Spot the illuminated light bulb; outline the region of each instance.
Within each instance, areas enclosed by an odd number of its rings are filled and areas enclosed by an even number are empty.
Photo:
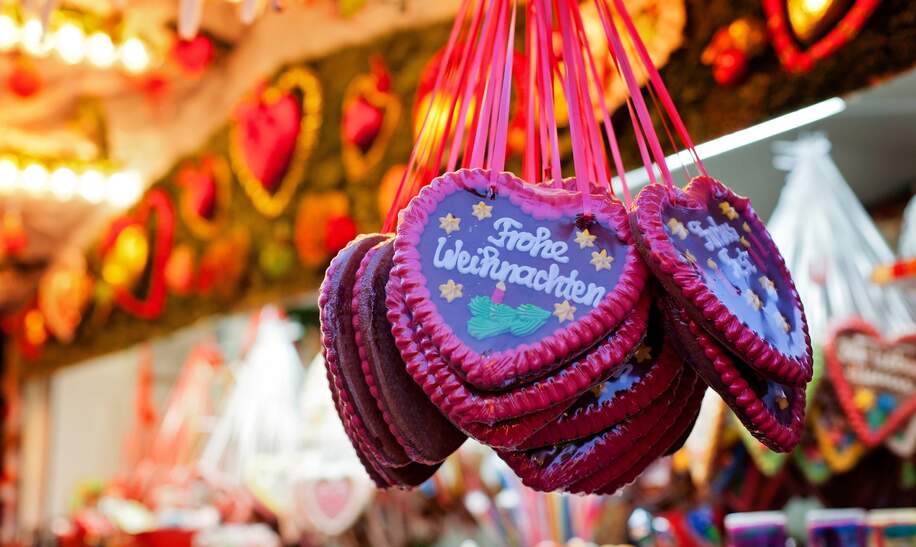
[[[49,188],[52,194],[60,200],[67,200],[73,197],[76,192],[78,184],[78,177],[74,171],[65,167],[61,167],[52,172],[50,177]]]
[[[82,173],[79,178],[78,193],[83,199],[91,203],[100,203],[105,199],[106,191],[106,182],[105,177],[101,172],[91,169]]]
[[[150,63],[150,56],[144,43],[140,40],[136,38],[130,38],[121,45],[120,50],[121,63],[128,72],[135,73],[140,73],[147,69]]]
[[[142,193],[142,182],[140,176],[136,173],[131,171],[129,172],[121,172],[113,174],[109,177],[107,184],[107,200],[110,205],[120,208],[125,208],[135,203],[140,197]]]
[[[51,50],[53,46],[51,36],[45,32],[41,22],[37,19],[29,19],[22,29],[21,37],[21,41],[23,49],[30,54],[40,57],[46,56]]]
[[[90,63],[100,68],[109,68],[117,61],[117,51],[109,36],[101,32],[97,32],[90,35],[86,43],[86,56]]]
[[[78,27],[70,23],[62,25],[55,35],[55,46],[59,57],[67,64],[75,64],[81,61],[85,55],[86,43],[84,32]]]
[[[18,43],[20,39],[20,30],[17,23],[13,18],[6,15],[0,15],[0,51],[7,51],[13,49]]]
[[[31,164],[21,171],[20,179],[22,187],[28,191],[37,194],[46,190],[48,182],[48,171],[44,166],[37,164]]]
[[[19,170],[17,164],[13,161],[8,159],[0,160],[0,192],[7,193],[16,189],[19,177]]]

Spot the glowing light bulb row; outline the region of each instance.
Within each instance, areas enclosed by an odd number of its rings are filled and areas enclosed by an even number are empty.
[[[115,44],[109,34],[99,31],[86,35],[80,27],[71,23],[66,23],[53,30],[43,31],[41,23],[36,19],[30,19],[22,24],[10,15],[0,14],[0,52],[13,50],[17,48],[36,57],[47,57],[53,53],[66,64],[88,63],[99,68],[108,69],[118,66],[130,73],[142,73],[150,67],[152,59],[146,44],[138,38],[131,37],[119,44]]]
[[[0,159],[0,195],[23,192],[37,196],[50,195],[62,201],[78,198],[91,203],[98,204],[105,202],[114,207],[125,208],[136,202],[142,194],[143,186],[140,175],[132,171],[119,171],[107,173],[95,168],[89,168],[79,171],[66,167],[60,167],[50,170],[40,163],[19,164],[13,159]]]

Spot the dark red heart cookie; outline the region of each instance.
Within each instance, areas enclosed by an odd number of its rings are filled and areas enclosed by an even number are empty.
[[[521,479],[524,484],[536,490],[545,491],[564,489],[601,470],[629,453],[642,454],[655,441],[667,416],[680,412],[694,388],[693,373],[682,368],[676,386],[665,395],[655,400],[640,413],[601,432],[588,438],[543,448],[521,451],[502,451],[497,453]]]
[[[685,378],[680,381],[693,383],[692,392],[680,408],[671,413],[670,425],[660,427],[658,432],[654,433],[655,441],[645,437],[644,442],[651,445],[648,451],[642,453],[635,451],[625,454],[623,458],[608,465],[593,475],[571,486],[568,490],[574,493],[611,495],[634,480],[654,461],[672,450],[682,438],[686,439],[698,417],[706,386],[693,372],[684,372],[692,377],[692,381]]]
[[[633,234],[647,263],[668,292],[681,302],[692,319],[712,335],[731,353],[765,376],[784,384],[803,386],[812,377],[812,354],[804,311],[790,274],[777,248],[747,199],[736,195],[718,181],[708,177],[696,177],[682,190],[654,184],[643,188],[636,200],[637,205],[631,217]]]
[[[384,235],[375,234],[357,237],[332,260],[320,289],[319,308],[323,346],[332,392],[336,390],[346,413],[345,425],[350,425],[349,431],[365,448],[369,456],[382,465],[396,467],[411,463],[402,446],[391,433],[364,378],[358,350],[356,346],[351,312],[352,292],[360,262],[364,254],[376,244],[386,239]]]
[[[649,298],[647,293],[630,314],[607,339],[596,348],[539,381],[505,392],[483,392],[466,385],[452,368],[447,365],[427,337],[415,326],[414,319],[398,288],[397,278],[393,275],[387,286],[389,318],[397,345],[408,366],[408,371],[440,409],[456,423],[477,422],[490,425],[549,409],[565,402],[571,404],[577,397],[602,380],[634,350],[644,335],[648,321]],[[424,354],[422,360],[414,357],[417,352]]]
[[[652,309],[646,338],[626,362],[614,368],[609,377],[582,395],[575,404],[548,426],[539,431],[523,444],[521,448],[533,448],[557,444],[590,436],[599,432],[638,413],[672,386],[684,364],[665,336],[661,311]]]
[[[416,324],[430,337],[448,364],[470,385],[482,390],[504,390],[539,379],[607,335],[633,310],[645,285],[648,274],[632,242],[623,204],[608,196],[590,196],[593,218],[582,219],[583,197],[579,193],[530,185],[508,173],[492,173],[482,170],[463,170],[440,176],[424,188],[401,214],[396,241],[395,267],[391,276],[398,278]]]
[[[389,239],[374,246],[364,254],[356,274],[351,307],[356,344],[366,382],[390,431],[402,446],[410,459],[416,462],[430,464],[441,462],[461,445],[466,438],[434,407],[420,387],[407,372],[399,351],[395,344],[387,317],[385,288],[388,281],[394,252],[393,241]]]
[[[777,452],[788,452],[797,445],[804,425],[805,409],[805,388],[786,385],[767,379],[748,367],[727,351],[693,320],[689,318],[683,308],[671,298],[666,298],[664,304],[669,325],[690,364],[694,366],[698,374],[721,396],[751,433],[766,446]]]
[[[463,384],[452,369],[443,360],[427,336],[412,327],[410,314],[396,279],[391,277],[386,290],[387,296],[388,316],[408,372],[421,387],[432,402],[460,429],[480,442],[494,447],[513,448],[552,421],[569,407],[575,399],[575,395],[564,397],[562,401],[536,408],[531,404],[533,393],[516,394],[519,403],[509,417],[487,423],[472,419],[472,414],[456,410],[456,404],[471,399],[490,408],[498,401],[501,407],[510,407],[512,394],[478,393]]]

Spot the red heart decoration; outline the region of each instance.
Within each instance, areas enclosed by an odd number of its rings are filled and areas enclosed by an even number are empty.
[[[880,0],[856,0],[853,5],[828,33],[803,51],[792,31],[788,19],[785,0],[764,0],[763,5],[772,42],[782,64],[788,71],[800,73],[810,71],[816,62],[829,56],[852,39],[863,26],[868,18],[880,4]]]
[[[176,40],[173,50],[173,55],[177,61],[186,72],[193,74],[199,74],[203,72],[213,60],[215,52],[214,47],[210,39],[202,35],[198,35],[189,40]]]
[[[907,422],[916,412],[916,335],[910,335],[891,340],[885,340],[876,328],[858,317],[837,325],[831,332],[825,350],[827,370],[836,390],[841,406],[848,417],[850,424],[863,443],[870,447],[876,447]],[[868,404],[868,409],[859,408]]]
[[[225,161],[218,157],[208,155],[195,162],[189,162],[182,166],[177,176],[177,184],[181,188],[180,209],[183,218],[195,235],[204,238],[215,236],[226,217],[231,191],[231,178]]]
[[[230,137],[230,157],[244,189],[260,212],[267,216],[276,217],[285,209],[302,177],[306,162],[314,145],[320,123],[321,99],[319,83],[314,75],[303,69],[294,69],[283,74],[275,84],[261,87],[240,103],[235,112],[235,121]]]
[[[358,76],[348,86],[344,96],[341,129],[344,167],[349,178],[353,180],[360,179],[381,160],[400,118],[401,105],[396,95],[390,91],[390,77],[381,60],[376,58],[372,60],[373,66],[372,73]]]
[[[132,221],[145,226],[151,218],[155,218],[154,246],[147,294],[145,298],[139,298],[126,289],[119,287],[115,288],[114,299],[124,310],[142,319],[151,320],[159,316],[164,308],[166,297],[165,267],[172,250],[175,227],[175,218],[173,205],[167,193],[161,189],[154,189],[147,194],[132,217]]]

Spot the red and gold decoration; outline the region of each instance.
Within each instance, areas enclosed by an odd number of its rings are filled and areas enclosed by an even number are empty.
[[[702,53],[701,60],[705,65],[713,66],[713,76],[718,85],[736,85],[742,83],[748,74],[750,60],[762,53],[767,45],[767,36],[765,24],[757,18],[745,17],[736,20],[718,30]]]
[[[38,291],[38,308],[44,317],[47,329],[59,341],[66,344],[72,342],[76,329],[82,320],[83,314],[92,294],[93,281],[88,273],[85,258],[79,252],[68,252],[45,272],[40,281]]]
[[[181,244],[175,248],[168,260],[164,272],[166,285],[171,293],[181,296],[186,296],[193,293],[196,273],[196,254],[193,248],[187,244]]]
[[[325,193],[307,194],[300,200],[294,231],[295,247],[302,265],[308,268],[322,267],[325,263],[357,235],[357,227],[350,214],[349,198],[343,192],[323,192]]]
[[[199,263],[197,279],[197,291],[204,295],[214,295],[224,298],[229,298],[235,293],[247,267],[251,248],[251,238],[247,231],[241,228],[234,228],[228,233],[212,240],[204,251]]]
[[[21,254],[25,249],[28,243],[28,235],[25,229],[21,210],[17,208],[11,208],[0,213],[0,259]]]
[[[115,302],[126,311],[142,319],[152,320],[160,315],[165,304],[166,294],[165,268],[172,251],[175,227],[175,217],[172,203],[165,190],[155,189],[147,194],[137,209],[130,215],[116,221],[102,245],[101,252],[103,258],[102,277],[113,289]],[[136,286],[141,277],[148,269],[149,273],[144,296],[138,296]]]
[[[881,0],[762,0],[773,45],[784,68],[792,73],[803,73],[811,70],[817,62],[828,57],[852,40],[857,35],[871,15],[880,4]]]
[[[390,167],[382,177],[379,186],[377,196],[377,205],[380,218],[385,218],[391,206],[395,201],[400,183],[405,174],[406,166],[402,164],[397,164]]]
[[[181,167],[177,176],[177,184],[181,188],[180,209],[182,217],[189,229],[198,237],[205,239],[211,238],[223,228],[226,222],[232,187],[230,170],[225,160],[217,155],[206,155],[198,160],[190,160]]]
[[[401,105],[398,98],[391,90],[391,77],[381,58],[374,56],[371,60],[372,73],[358,76],[348,86],[343,99],[342,124],[341,129],[342,159],[349,180],[362,180],[370,169],[378,164],[388,146],[401,114]]]
[[[211,40],[207,37],[203,35],[198,35],[193,38],[187,40],[177,39],[174,44],[172,51],[172,56],[186,75],[195,76],[201,75],[211,64],[215,56],[215,48]]]
[[[308,159],[314,147],[321,124],[322,97],[318,80],[312,73],[301,67],[284,72],[274,84],[264,85],[251,96],[243,100],[236,110],[234,123],[230,135],[230,156],[233,167],[245,191],[258,211],[269,217],[276,217],[282,213],[292,198],[303,176]]]

